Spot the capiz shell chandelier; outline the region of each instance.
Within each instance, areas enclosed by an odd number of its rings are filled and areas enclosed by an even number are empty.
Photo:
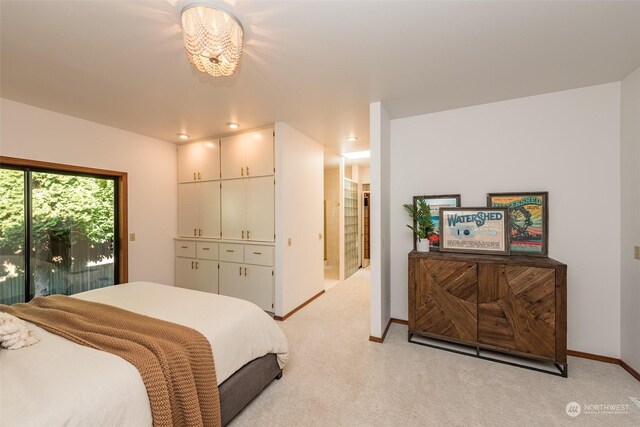
[[[199,71],[204,72],[216,77],[233,75],[238,68],[242,53],[243,35],[243,28],[239,21],[232,15],[216,7],[199,3],[188,5],[182,10],[182,25],[186,50],[189,60]]]

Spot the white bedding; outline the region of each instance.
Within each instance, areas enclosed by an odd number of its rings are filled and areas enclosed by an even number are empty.
[[[150,426],[152,422],[148,399],[144,385],[136,368],[117,356],[73,343],[27,322],[41,342],[35,345],[18,350],[0,350],[0,427],[28,426]],[[250,361],[269,353],[276,353],[281,368],[285,365],[288,355],[287,341],[280,329],[266,313],[252,303],[234,298],[143,282],[136,282],[81,293],[73,296],[81,299],[103,303],[193,328],[201,332],[211,343],[214,355],[218,385]]]

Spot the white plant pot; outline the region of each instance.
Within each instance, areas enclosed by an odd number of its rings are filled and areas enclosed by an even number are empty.
[[[419,252],[429,252],[429,240],[426,238],[422,239],[417,239],[416,244],[416,250]]]

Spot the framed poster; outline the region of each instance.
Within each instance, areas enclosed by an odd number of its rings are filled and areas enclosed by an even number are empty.
[[[431,216],[434,226],[434,233],[429,239],[429,245],[430,249],[438,249],[440,245],[440,228],[439,226],[440,222],[439,209],[443,207],[460,207],[461,203],[461,198],[460,194],[456,194],[452,195],[429,195],[413,196],[413,204],[416,208],[418,199],[425,199],[431,210]],[[416,237],[414,232],[414,250],[416,250]],[[414,220],[414,228],[416,227],[416,223]]]
[[[440,208],[440,251],[490,254],[499,255],[509,255],[510,251],[508,230],[509,220],[508,208]]]
[[[523,255],[548,256],[548,192],[532,192],[528,193],[487,193],[487,207],[507,207],[509,211],[509,222],[510,246],[511,252]]]

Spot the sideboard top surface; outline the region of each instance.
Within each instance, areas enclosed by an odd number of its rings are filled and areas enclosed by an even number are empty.
[[[513,264],[539,267],[556,268],[566,268],[566,265],[554,259],[546,257],[515,255],[504,256],[496,255],[471,254],[452,252],[431,251],[429,252],[419,252],[414,250],[409,253],[409,258],[443,259],[470,262],[487,263]]]

